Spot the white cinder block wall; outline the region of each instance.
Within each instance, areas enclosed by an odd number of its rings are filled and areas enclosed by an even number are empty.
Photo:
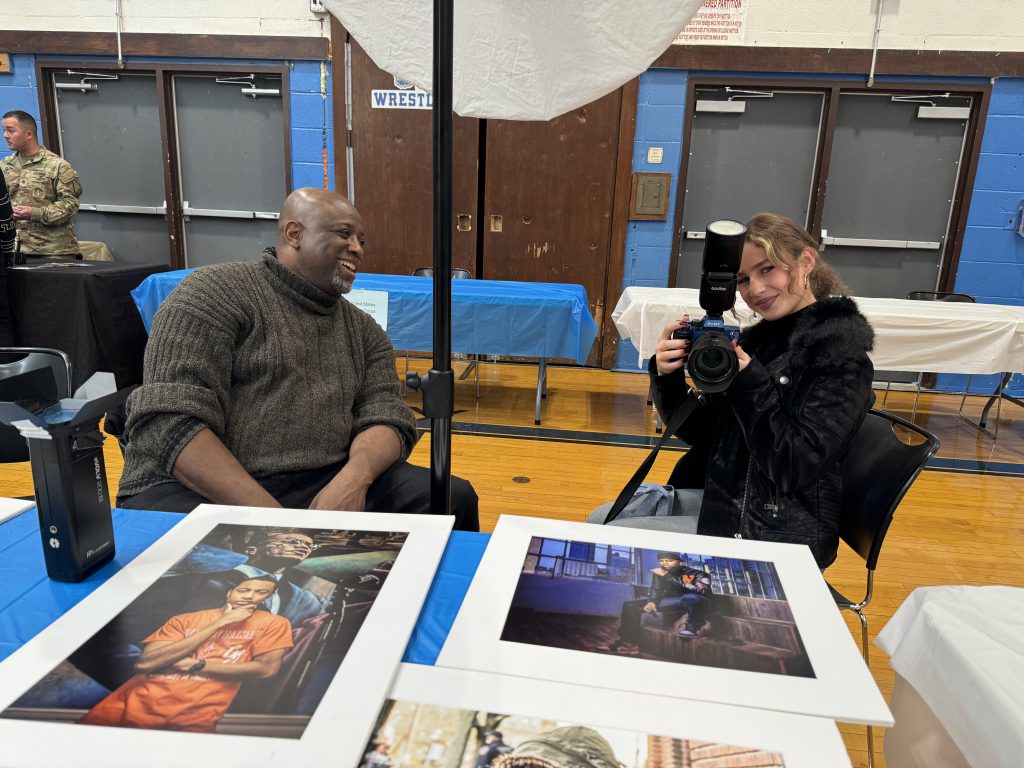
[[[1020,0],[885,0],[880,47],[898,49],[1024,51],[1024,2]],[[121,0],[123,32],[202,34],[326,36],[330,33],[324,18],[311,12],[308,0]],[[809,47],[871,48],[878,0],[749,0],[746,35],[747,45]],[[43,31],[113,32],[115,0],[51,0],[32,6],[30,12],[2,12],[4,28]],[[534,0],[540,13],[547,0]],[[14,0],[0,0],[1,8]]]

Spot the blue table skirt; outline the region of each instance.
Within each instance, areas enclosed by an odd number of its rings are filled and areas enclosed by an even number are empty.
[[[590,312],[585,289],[581,285],[482,280],[454,280],[452,284],[452,351],[457,353],[573,359],[582,364],[586,361],[599,327]],[[432,328],[433,282],[431,278],[393,275],[360,274],[353,285],[355,289],[385,291],[389,294],[387,331],[395,349],[425,351],[432,350]],[[148,332],[159,305],[191,270],[180,270],[153,275],[131,292]]]
[[[4,659],[49,625],[133,559],[181,519],[182,514],[114,509],[116,554],[114,559],[89,575],[83,582],[73,584],[51,581],[46,577],[37,516],[33,508],[0,525],[0,628],[0,660]],[[435,662],[486,547],[489,535],[456,531],[452,533],[405,653],[404,661],[427,664]]]

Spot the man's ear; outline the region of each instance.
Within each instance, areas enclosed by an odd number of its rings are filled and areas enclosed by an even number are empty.
[[[303,228],[302,224],[294,220],[289,220],[284,224],[283,232],[285,239],[289,246],[296,249],[300,246]]]

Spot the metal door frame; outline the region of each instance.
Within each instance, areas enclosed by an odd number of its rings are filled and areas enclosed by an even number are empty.
[[[167,72],[167,88],[169,112],[168,125],[174,136],[175,175],[174,180],[181,204],[180,229],[180,255],[183,269],[189,267],[187,258],[188,244],[184,225],[186,216],[200,216],[216,218],[251,218],[243,215],[244,211],[230,210],[205,210],[201,212],[191,209],[184,197],[183,180],[181,174],[181,148],[178,134],[179,118],[175,77],[210,78],[225,74],[196,71],[180,71],[176,70]],[[286,144],[290,149],[288,103],[285,89],[287,81],[282,75],[281,83],[282,117]],[[284,160],[285,166],[285,197],[291,189],[291,172],[290,153],[286,153]],[[278,219],[277,211],[252,211],[252,219]],[[246,70],[244,74],[267,75],[254,70]]]
[[[813,198],[810,213],[810,234],[819,240],[837,118],[839,95],[850,93],[906,94],[911,95],[940,91],[972,98],[971,113],[966,126],[959,171],[949,215],[949,225],[941,254],[937,290],[952,290],[963,242],[971,194],[976,174],[992,86],[990,81],[971,83],[948,83],[939,82],[915,83],[881,81],[872,89],[859,81],[823,79],[758,77],[746,75],[731,77],[703,77],[693,75],[688,77],[682,143],[682,157],[679,172],[670,268],[670,276],[677,273],[681,249],[682,217],[692,137],[692,129],[697,89],[729,86],[753,90],[816,91],[825,93],[825,98],[813,187]]]
[[[70,69],[81,69],[155,75],[163,156],[164,180],[170,263],[174,269],[185,268],[184,249],[183,204],[179,179],[180,164],[178,155],[171,80],[174,75],[207,75],[214,76],[255,74],[280,76],[283,117],[283,146],[285,174],[282,201],[292,187],[290,104],[290,68],[286,62],[276,66],[239,64],[233,65],[171,64],[142,62],[131,62],[124,68],[119,67],[116,61],[97,61],[62,59],[37,59],[36,66],[44,144],[53,147],[60,146],[58,112],[55,94],[54,74]]]

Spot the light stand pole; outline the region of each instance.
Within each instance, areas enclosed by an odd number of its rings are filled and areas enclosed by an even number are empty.
[[[431,513],[436,514],[449,514],[451,489],[451,423],[454,412],[454,373],[451,367],[451,329],[452,151],[453,0],[434,0],[433,19],[433,193],[434,205],[433,238],[434,256],[433,295],[433,367],[422,379],[412,371],[407,376],[407,383],[413,390],[422,386],[425,417],[431,418]]]

